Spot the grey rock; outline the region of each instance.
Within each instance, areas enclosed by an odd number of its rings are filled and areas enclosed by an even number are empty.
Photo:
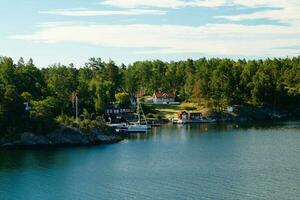
[[[89,137],[89,141],[93,144],[110,143],[112,143],[117,142],[121,140],[121,137],[114,135],[106,135],[99,129],[92,129],[88,136]]]
[[[37,135],[33,133],[28,132],[21,134],[20,139],[13,141],[6,141],[0,140],[0,148],[7,149],[11,149],[20,147],[29,148],[44,146],[46,147],[55,146],[69,146],[86,145],[105,144],[116,143],[122,140],[122,138],[115,135],[105,135],[103,131],[99,129],[94,129],[87,133],[83,133],[80,129],[71,127],[60,127],[54,131],[44,136],[42,135]],[[113,134],[116,132],[111,132]]]
[[[7,147],[7,149],[12,148],[16,147],[15,146],[15,144],[13,143],[3,143],[1,146],[1,147],[6,149]]]
[[[79,144],[83,145],[87,145],[89,142],[88,138],[78,129],[76,128],[66,127],[62,127],[54,131],[47,135],[47,137],[51,142],[51,144],[56,145],[79,145]]]
[[[20,138],[21,138],[20,140],[20,144],[25,146],[38,145],[47,145],[49,144],[49,140],[44,136],[40,135],[36,135],[32,133],[28,132],[24,133],[23,133]]]

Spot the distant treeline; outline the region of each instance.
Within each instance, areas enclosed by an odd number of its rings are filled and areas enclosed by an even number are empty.
[[[181,101],[205,102],[209,106],[220,111],[228,105],[250,104],[256,106],[266,106],[277,107],[288,110],[295,111],[300,108],[300,57],[281,59],[251,60],[209,59],[202,58],[197,60],[190,60],[175,62],[163,62],[159,60],[149,61],[139,61],[127,66],[123,65],[118,66],[112,61],[104,62],[99,58],[91,58],[85,65],[78,69],[71,64],[67,66],[55,64],[46,68],[37,68],[31,59],[26,63],[22,58],[15,64],[11,58],[0,56],[0,135],[30,130],[34,131],[38,129],[49,128],[55,124],[55,118],[62,115],[74,115],[74,110],[70,101],[70,94],[75,91],[78,93],[80,113],[85,109],[87,113],[103,114],[105,108],[109,103],[117,100],[122,102],[122,98],[126,98],[126,94],[133,95],[140,94],[151,95],[154,91],[173,92],[177,94]],[[24,107],[24,102],[28,102],[31,109],[27,112]]]

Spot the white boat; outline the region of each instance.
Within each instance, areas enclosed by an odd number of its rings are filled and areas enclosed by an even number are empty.
[[[129,124],[131,125],[126,125],[120,128],[119,131],[126,133],[143,133],[147,132],[148,128],[148,126],[147,125],[139,124]]]
[[[147,121],[142,108],[140,105],[139,99],[137,97],[137,111],[138,121],[128,125],[123,125],[125,126],[120,127],[119,131],[123,132],[124,133],[146,133],[148,129],[151,129],[151,125],[148,125]],[[141,112],[142,114],[142,119],[141,116]]]
[[[216,122],[216,119],[204,118],[205,117],[198,119],[179,119],[177,120],[177,124],[184,124],[199,123],[212,123]]]
[[[107,123],[107,127],[108,126],[115,128],[119,128],[127,124],[123,123],[117,123],[113,124],[111,123]]]
[[[179,119],[175,118],[172,118],[171,121],[173,124],[178,124],[179,123]],[[181,119],[181,121],[182,121],[182,120]]]

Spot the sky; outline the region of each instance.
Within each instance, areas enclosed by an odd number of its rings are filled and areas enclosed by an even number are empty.
[[[101,0],[0,0],[0,56],[9,56],[16,60],[22,57],[26,59],[33,58],[35,64],[39,67],[46,67],[54,63],[68,64],[74,63],[76,67],[80,67],[91,57],[100,57],[105,61],[112,59],[118,64],[123,63],[127,64],[139,60],[147,60],[160,59],[165,61],[216,57],[226,57],[234,59],[254,59],[280,57],[290,57],[300,55],[300,0]]]

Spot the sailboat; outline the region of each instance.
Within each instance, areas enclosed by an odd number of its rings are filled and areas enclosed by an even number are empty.
[[[139,101],[138,96],[137,98],[137,111],[138,121],[136,122],[130,123],[132,124],[122,126],[120,129],[120,131],[127,133],[143,133],[147,132],[147,130],[151,128],[151,127],[152,126],[148,125],[147,120],[145,116],[142,108]],[[142,113],[142,117],[141,115]]]

